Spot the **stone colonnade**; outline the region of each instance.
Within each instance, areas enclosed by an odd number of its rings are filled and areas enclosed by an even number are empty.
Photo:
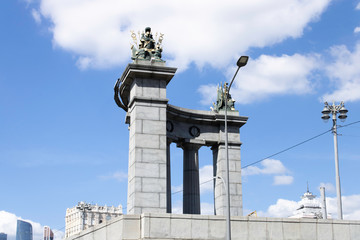
[[[168,143],[173,142],[183,149],[183,159],[184,163],[183,174],[183,213],[196,214],[200,214],[200,198],[199,175],[199,156],[198,152],[201,146],[211,147],[213,155],[214,183],[214,191],[215,215],[224,215],[226,206],[226,194],[224,184],[226,180],[226,156],[224,126],[224,115],[210,111],[191,110],[174,106],[168,104],[167,109],[167,133]],[[228,121],[228,136],[229,142],[228,146],[230,169],[230,186],[231,208],[231,216],[242,216],[242,197],[241,182],[240,139],[239,128],[246,123],[247,118],[239,116],[237,112],[229,112]],[[168,202],[171,202],[171,193],[167,191]],[[170,178],[167,178],[167,185],[170,186]],[[171,157],[169,155],[166,160],[171,161]],[[168,162],[168,167],[172,164]]]
[[[127,213],[131,214],[171,212],[171,180],[170,171],[171,159],[169,146],[173,142],[183,149],[184,155],[184,174],[183,213],[200,214],[199,167],[198,149],[202,146],[212,147],[214,163],[214,176],[221,177],[215,179],[214,186],[215,210],[217,215],[224,215],[226,203],[224,186],[221,179],[226,180],[225,170],[226,166],[225,152],[224,117],[223,112],[217,113],[210,111],[202,111],[186,109],[169,105],[166,96],[166,87],[174,75],[177,69],[166,67],[164,63],[154,63],[147,61],[138,64],[129,64],[115,87],[115,102],[126,111],[126,122],[129,126],[129,157]],[[241,141],[239,131],[240,127],[246,123],[248,117],[241,117],[237,111],[229,111],[228,117],[230,180],[231,214],[235,216],[242,215],[241,171],[240,152]]]

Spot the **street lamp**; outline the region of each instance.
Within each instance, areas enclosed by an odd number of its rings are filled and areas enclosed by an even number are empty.
[[[228,135],[227,120],[227,116],[228,100],[230,89],[238,72],[240,68],[246,65],[249,57],[247,56],[242,56],[238,59],[237,64],[238,67],[230,83],[229,88],[225,87],[225,139],[226,159],[226,187],[227,207],[226,212],[227,210],[226,219],[226,223],[227,229],[226,234],[226,239],[229,240],[231,239],[231,233],[230,212],[230,193],[229,164],[228,143]]]
[[[330,118],[329,114],[332,114],[333,125],[332,130],[334,137],[334,144],[335,162],[336,184],[337,197],[338,213],[338,217],[339,219],[343,219],[342,209],[341,190],[340,186],[339,165],[338,154],[337,133],[337,115],[339,112],[339,119],[344,122],[347,117],[346,113],[349,111],[344,107],[344,102],[342,102],[338,105],[335,105],[335,101],[331,106],[327,102],[323,103],[325,104],[323,111],[322,109],[322,114],[323,114],[321,118],[325,121],[328,121]]]

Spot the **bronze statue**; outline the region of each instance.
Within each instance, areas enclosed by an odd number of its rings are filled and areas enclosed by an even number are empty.
[[[235,111],[234,105],[235,101],[232,98],[230,94],[229,94],[228,95],[228,91],[227,83],[224,84],[224,86],[222,86],[222,82],[221,84],[217,89],[217,98],[216,105],[214,102],[213,105],[212,110],[217,112],[221,110],[224,110],[226,106],[227,108],[227,110],[234,111]],[[228,96],[227,104],[225,104],[226,102],[226,93]]]
[[[160,36],[157,42],[155,41],[151,32],[151,28],[150,27],[146,27],[144,32],[141,35],[139,44],[135,35],[134,31],[131,31],[131,36],[134,42],[135,43],[131,46],[132,52],[132,57],[130,57],[134,60],[138,59],[145,60],[151,60],[164,62],[161,58],[162,54],[161,55],[162,49],[161,45],[163,38],[163,34],[160,33]],[[138,44],[138,49],[134,46]],[[139,34],[140,36],[140,31]]]

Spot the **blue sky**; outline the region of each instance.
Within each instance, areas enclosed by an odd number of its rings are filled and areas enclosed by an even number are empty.
[[[169,1],[155,0],[151,6],[146,6],[140,1],[92,0],[72,1],[50,0],[16,0],[0,2],[0,25],[2,34],[0,48],[0,232],[7,232],[14,240],[14,222],[19,218],[31,220],[36,228],[36,237],[41,238],[41,226],[48,225],[55,229],[63,229],[66,208],[75,206],[78,201],[126,207],[128,139],[128,129],[124,122],[125,112],[117,107],[113,99],[113,85],[130,61],[130,30],[141,30],[150,25],[154,32],[164,32],[163,57],[169,66],[178,68],[177,73],[168,86],[167,96],[170,104],[186,108],[208,110],[214,100],[216,84],[230,80],[235,71],[236,59],[241,55],[250,55],[248,66],[241,69],[231,91],[239,114],[249,117],[248,123],[241,128],[242,154],[243,167],[330,129],[331,123],[325,123],[320,119],[324,100],[345,101],[349,117],[344,124],[360,121],[360,2],[352,0],[317,0],[235,1]],[[245,214],[255,210],[262,216],[286,217],[306,189],[307,181],[313,194],[319,195],[319,185],[326,185],[329,210],[336,218],[335,172],[332,134],[328,133],[309,142],[243,170],[243,197]],[[359,161],[360,123],[339,129],[339,155],[344,214],[344,219],[360,219],[360,188],[358,184]],[[182,177],[182,153],[172,145],[172,183],[174,191],[181,189]],[[210,150],[204,147],[200,151],[201,178],[204,182],[209,178],[211,158]],[[201,201],[204,214],[208,213],[212,203],[211,191],[208,185],[202,185]],[[181,193],[173,196],[174,211],[181,211]]]

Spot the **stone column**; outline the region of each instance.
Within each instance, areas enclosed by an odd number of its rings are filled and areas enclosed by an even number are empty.
[[[216,208],[215,199],[216,201],[215,194],[216,180],[217,168],[218,149],[218,145],[215,145],[211,147],[212,152],[213,156],[213,177],[214,177],[213,181],[214,189],[214,215],[217,215]]]
[[[229,157],[229,161],[230,193],[230,212],[231,216],[242,216],[243,213],[242,208],[242,195],[241,172],[240,149],[240,143],[230,143],[228,146]],[[226,191],[224,185],[220,179],[216,179],[215,192],[215,206],[217,215],[225,215],[227,199],[226,198]],[[222,177],[226,182],[226,151],[224,143],[220,143],[218,147],[217,167],[217,171],[216,175]]]
[[[167,173],[167,148],[166,125],[166,111],[168,99],[166,99],[166,86],[175,73],[176,69],[163,66],[135,64],[129,64],[122,76],[121,99],[128,108],[127,113],[126,121],[129,125],[130,134],[129,139],[129,160],[128,183],[128,190],[127,213],[130,214],[153,213],[166,213],[167,209],[167,183],[166,179]]]
[[[189,143],[185,143],[181,145],[183,152],[183,173],[184,171],[183,178],[183,214],[200,214],[200,196],[199,173],[199,164],[198,151],[201,146],[196,144]]]
[[[166,205],[167,209],[166,213],[171,213],[172,211],[171,193],[171,164],[170,151],[170,147],[171,141],[167,140],[167,156],[166,173],[166,178],[167,180],[166,185],[167,203]]]

